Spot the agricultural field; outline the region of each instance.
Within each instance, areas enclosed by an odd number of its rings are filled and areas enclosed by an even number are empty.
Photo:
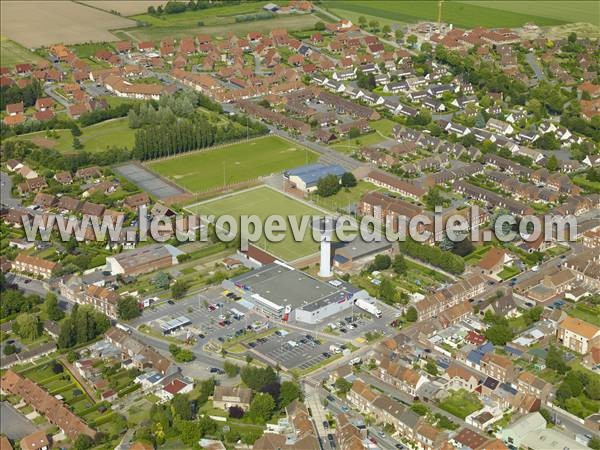
[[[523,14],[530,14],[534,12],[536,16],[558,20],[564,22],[586,22],[597,25],[600,23],[600,8],[596,1],[580,0],[561,1],[545,0],[514,1],[512,0],[496,0],[492,2],[487,0],[459,0],[460,3],[516,13]]]
[[[482,1],[444,1],[443,6],[443,21],[462,27],[471,28],[478,26],[489,27],[517,27],[529,22],[542,26],[560,25],[569,22],[587,22],[598,23],[598,17],[599,13],[596,2],[590,1],[558,2],[539,0],[515,1],[500,1],[496,2]],[[438,12],[438,2],[430,1],[400,0],[372,0],[368,2],[358,2],[343,0],[324,0],[323,6],[344,17],[347,11],[352,15],[363,15],[368,19],[374,18],[384,24],[390,21],[412,23],[422,20],[437,20]]]
[[[233,17],[228,18],[229,22],[213,25],[209,25],[210,21],[215,19],[207,19],[204,26],[198,26],[198,21],[204,21],[200,17],[195,23],[182,26],[178,25],[171,26],[167,25],[159,26],[141,27],[125,30],[115,31],[115,35],[122,39],[131,39],[132,37],[139,41],[146,40],[158,40],[168,37],[178,38],[200,34],[208,34],[219,37],[225,37],[227,34],[232,33],[238,36],[246,36],[249,32],[259,30],[264,33],[268,33],[274,29],[283,28],[289,31],[300,30],[310,30],[314,29],[314,24],[320,20],[316,15],[308,15],[295,15],[279,16],[272,19],[235,23]],[[218,19],[225,21],[222,17]]]
[[[73,149],[73,138],[70,130],[55,130],[55,136],[48,135],[43,131],[21,135],[16,139],[23,140],[30,140],[40,147],[51,148],[63,153],[75,153],[83,150],[90,153],[102,151],[112,146],[132,148],[134,142],[135,130],[129,128],[127,118],[122,118],[103,122],[82,128],[81,127],[82,135],[78,137],[84,148],[80,150]]]
[[[108,30],[136,26],[134,21],[74,2],[61,2],[32,0],[25,2],[0,2],[0,25],[3,35],[16,42],[28,48],[36,48],[57,43],[71,44],[87,42],[108,41],[115,40],[115,36]]]
[[[0,36],[0,66],[5,67],[11,67],[21,63],[34,63],[39,62],[42,58],[19,44],[3,36]]]
[[[267,175],[317,161],[317,155],[308,149],[275,136],[266,136],[246,142],[237,143],[218,148],[195,152],[164,160],[149,163],[148,166],[159,174],[172,180],[191,192],[202,192],[227,185],[248,181]]]
[[[219,216],[225,214],[238,218],[242,215],[257,215],[263,220],[270,215],[275,214],[286,216],[296,216],[299,223],[302,215],[322,215],[324,213],[304,203],[289,197],[268,187],[261,187],[248,190],[219,199],[200,203],[189,207],[189,211],[196,214]],[[302,242],[295,242],[288,222],[286,226],[285,238],[279,243],[266,241],[264,233],[255,245],[285,260],[292,261],[316,253],[319,247],[318,243],[314,241],[309,226]]]
[[[145,13],[150,5],[156,7],[166,4],[166,0],[87,0],[80,2],[92,7],[104,10],[109,12],[114,11],[123,16],[128,16]]]

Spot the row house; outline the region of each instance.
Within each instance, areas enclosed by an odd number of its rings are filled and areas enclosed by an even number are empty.
[[[481,371],[486,375],[502,382],[512,382],[516,377],[518,373],[518,368],[513,363],[511,359],[503,355],[500,355],[493,352],[487,352],[481,360]]]
[[[379,170],[372,170],[365,179],[367,181],[401,195],[416,200],[424,196],[426,194],[426,190],[415,184],[395,176]]]
[[[25,253],[19,253],[12,264],[12,269],[17,272],[28,273],[43,279],[50,279],[60,268],[60,264],[37,257],[28,255]]]
[[[397,388],[401,391],[411,396],[416,396],[417,391],[423,384],[427,382],[427,378],[422,375],[418,372],[410,368],[402,366],[386,358],[384,358],[377,367],[377,377],[383,381]]]
[[[528,394],[540,399],[545,403],[554,390],[554,386],[538,377],[529,371],[525,371],[520,374],[517,379],[516,384],[518,391],[524,393]]]
[[[394,157],[376,149],[366,147],[366,148],[361,149],[360,153],[363,158],[367,161],[380,167],[390,168],[398,162]]]
[[[505,208],[513,214],[520,216],[530,215],[534,213],[533,208],[514,200],[507,198],[505,198],[493,192],[466,182],[458,181],[453,184],[454,190],[468,197],[485,202],[494,207]]]

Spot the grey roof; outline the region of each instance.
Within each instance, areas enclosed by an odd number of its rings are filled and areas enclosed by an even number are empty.
[[[293,308],[301,308],[308,311],[313,311],[332,302],[344,301],[359,290],[346,283],[340,282],[335,286],[328,282],[324,282],[313,278],[301,271],[280,263],[272,263],[229,280],[238,287],[246,291],[250,295],[257,295],[281,307],[289,306]]]

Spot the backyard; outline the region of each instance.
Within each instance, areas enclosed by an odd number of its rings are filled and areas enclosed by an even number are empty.
[[[464,419],[472,413],[482,408],[483,406],[475,393],[469,392],[463,389],[454,391],[450,391],[450,395],[439,402],[439,407],[459,418]]]

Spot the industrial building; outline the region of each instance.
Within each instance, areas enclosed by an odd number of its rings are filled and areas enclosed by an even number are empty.
[[[279,261],[275,261],[252,271],[224,281],[222,285],[226,289],[239,293],[250,306],[272,318],[286,320],[292,318],[300,322],[315,324],[320,322],[333,315],[350,308],[357,299],[372,299],[367,292],[356,288],[350,284],[339,280],[322,281],[312,277],[305,273]]]
[[[156,244],[152,244],[128,251],[112,256],[106,258],[106,268],[110,271],[112,275],[120,275],[131,276],[151,272],[155,270],[170,267],[178,263],[177,257],[184,253],[170,245]]]
[[[304,192],[312,192],[316,190],[319,180],[329,175],[334,175],[340,178],[346,171],[343,167],[336,165],[312,164],[285,171],[283,176],[293,185],[298,189]]]

